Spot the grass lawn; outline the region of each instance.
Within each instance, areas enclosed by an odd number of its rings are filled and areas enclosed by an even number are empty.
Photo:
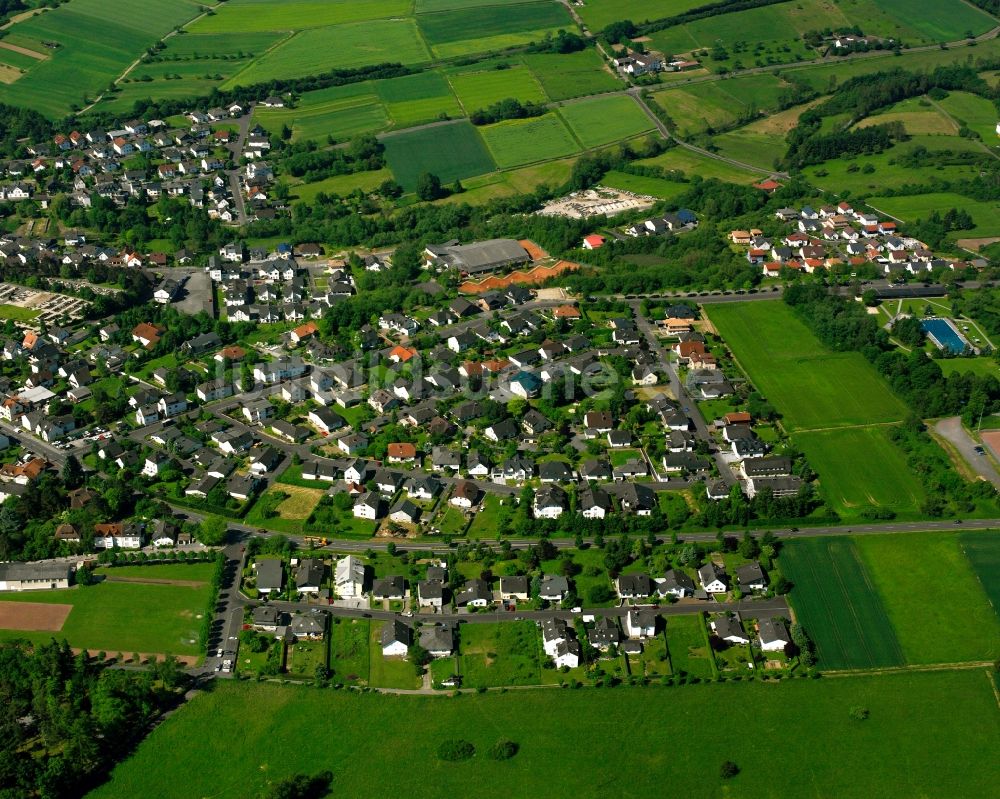
[[[780,555],[781,571],[794,585],[790,598],[798,620],[815,644],[819,666],[824,669],[871,668],[902,665],[905,661],[904,654],[872,576],[866,568],[853,540],[847,537],[793,540],[783,545]],[[908,544],[903,540],[895,542],[897,546]]]
[[[286,533],[297,534],[302,532],[304,520],[309,517],[325,493],[321,490],[304,488],[297,486],[282,484],[270,489],[258,498],[246,516],[246,524]]]
[[[661,792],[665,779],[677,795],[743,797],[832,796],[847,799],[993,795],[997,773],[994,755],[1000,744],[1000,720],[989,680],[981,670],[759,683],[733,683],[666,689],[509,692],[457,698],[364,695],[291,686],[218,681],[158,727],[91,797],[105,799],[154,793],[163,799],[189,799],[192,795],[234,799],[261,794],[271,782],[294,774],[333,770],[337,785],[379,785],[379,793],[426,797],[462,794],[474,783],[482,796],[633,796]],[[500,737],[516,739],[521,749],[512,761],[496,762],[481,754],[461,764],[443,764],[435,755],[441,740],[460,736],[471,741],[482,754]],[[633,747],[628,758],[635,768],[606,770],[600,788],[595,785],[595,764],[621,760],[623,740],[611,731],[631,727],[639,717],[650,740],[670,740],[670,746]],[[753,730],[753,751],[735,747],[741,773],[725,783],[719,776],[719,763],[734,756],[733,740],[713,725],[695,723],[707,714],[723,718],[736,729]],[[211,729],[240,730],[227,741],[226,758],[205,744]],[[372,745],[372,729],[386,742],[407,742],[387,757],[386,746]],[[765,750],[781,751],[784,767],[776,770],[771,759],[751,756]],[[871,712],[864,724],[851,719],[849,710],[857,705]],[[303,730],[324,729],[336,719],[337,734],[303,734]],[[914,718],[934,734],[913,734]],[[969,718],[976,718],[976,734],[970,734]],[[554,728],[573,732],[553,735]]]
[[[495,494],[488,494],[483,501],[470,526],[467,533],[469,538],[496,538],[501,498]]]
[[[898,513],[912,513],[918,511],[926,495],[920,479],[910,467],[906,455],[888,436],[888,427],[860,427],[794,434],[793,441],[802,450],[811,466],[820,476],[820,491],[827,503],[841,516],[854,516],[871,507],[886,508]]]
[[[549,113],[542,116],[523,120],[509,120],[482,127],[482,135],[499,168],[508,168],[563,157],[579,151],[580,147],[557,114]]]
[[[689,184],[657,178],[638,176],[613,170],[605,174],[601,181],[601,185],[632,192],[636,194],[647,195],[659,199],[670,200],[689,190]]]
[[[279,490],[289,496],[277,506],[278,512],[282,518],[291,519],[306,519],[324,495],[325,491],[315,488],[306,488],[298,486],[285,485]]]
[[[460,626],[460,655],[463,686],[474,688],[490,686],[535,685],[540,682],[540,661],[541,655],[540,634],[534,622],[527,621],[496,623],[468,623]]]
[[[329,664],[334,674],[334,682],[342,682],[349,685],[365,685],[368,681],[371,654],[369,646],[370,622],[365,619],[339,619],[335,617],[332,621],[329,634]],[[381,650],[377,654],[381,658]]]
[[[975,228],[954,233],[956,238],[1000,236],[1000,203],[993,201],[976,201],[955,193],[940,192],[920,195],[884,197],[870,197],[868,203],[873,207],[907,222],[912,222],[921,218],[926,219],[933,210],[943,212],[951,208],[966,210],[972,217]]]
[[[670,659],[667,647],[665,631],[643,642],[643,651],[641,655],[635,656],[629,656],[630,664],[633,675],[644,675],[650,678],[655,678],[672,674]]]
[[[612,466],[620,466],[630,461],[636,460],[641,462],[644,460],[641,449],[629,447],[630,448],[610,449],[607,451],[609,460]]]
[[[694,614],[689,616],[672,616],[666,619],[666,637],[672,671],[677,674],[686,673],[698,678],[709,679],[713,674],[713,665],[712,656],[704,629],[704,624],[701,614]]]
[[[1000,379],[1000,364],[990,357],[972,357],[966,358],[942,359],[937,361],[945,377],[954,374],[974,374],[980,376],[991,376]]]
[[[328,661],[328,643],[324,640],[318,641],[297,641],[289,644],[286,656],[286,669],[289,676],[304,679],[313,679],[317,666],[326,666]]]
[[[584,146],[590,148],[633,137],[653,129],[653,122],[630,96],[609,96],[583,100],[560,107],[559,113],[570,129]]]
[[[1000,656],[1000,623],[969,561],[961,549],[958,534],[925,533],[900,536],[861,536],[854,542],[881,597],[908,663],[950,663],[964,661],[993,660]],[[982,534],[986,540],[996,540],[995,536]],[[939,591],[930,587],[937,584]]]
[[[383,657],[380,637],[382,628],[382,622],[372,622],[369,639],[369,686],[374,687],[408,689],[420,688],[421,680],[416,673],[413,665],[408,660],[398,657]]]
[[[834,353],[827,349],[784,302],[726,303],[712,307],[709,312],[712,321],[756,386],[781,414],[784,426],[789,430],[848,426],[901,420],[905,414],[905,407],[860,353]]]
[[[34,320],[40,313],[36,310],[9,304],[0,304],[0,319],[24,322],[28,322]]]
[[[460,673],[459,658],[455,656],[434,659],[429,666],[432,677],[432,684],[437,687],[454,676]]]
[[[406,190],[413,190],[421,173],[428,172],[436,174],[446,186],[456,180],[486,173],[496,168],[494,162],[475,127],[466,121],[387,136],[383,140],[386,150],[386,160],[397,180]]]
[[[32,602],[56,604],[69,604],[73,606],[61,630],[57,632],[0,631],[0,639],[26,638],[36,642],[44,642],[54,637],[58,640],[65,638],[71,646],[85,648],[94,653],[102,650],[109,653],[132,652],[184,655],[201,655],[198,642],[202,618],[209,600],[210,588],[207,583],[201,587],[104,582],[93,586],[54,591],[36,591],[2,596],[4,602]]]
[[[463,511],[449,504],[448,503],[434,520],[434,526],[440,529],[442,535],[460,536],[464,534],[468,523],[468,521]]]

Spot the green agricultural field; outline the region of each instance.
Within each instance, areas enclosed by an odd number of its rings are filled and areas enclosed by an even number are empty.
[[[963,123],[968,127],[979,134],[985,142],[993,145],[996,141],[996,121],[997,115],[995,106],[988,100],[979,96],[964,92],[951,92],[947,97],[940,101],[936,101],[936,105],[959,123]]]
[[[577,13],[592,32],[597,32],[613,22],[629,19],[637,24],[672,17],[704,4],[698,0],[588,0],[583,6],[577,9]]]
[[[497,50],[541,40],[546,33],[554,33],[559,29],[573,29],[572,21],[564,7],[554,2],[531,2],[509,7],[504,6],[467,8],[428,14],[420,14],[417,19],[421,31],[436,56],[443,58]]]
[[[777,161],[783,158],[787,148],[783,140],[772,133],[757,132],[742,128],[715,137],[713,141],[722,155],[766,169],[774,168]]]
[[[969,561],[979,582],[987,596],[995,612],[1000,616],[1000,536],[994,534],[964,533],[959,536],[959,545]]]
[[[779,77],[769,74],[743,76],[731,79],[693,84],[682,88],[670,88],[657,91],[653,95],[654,100],[665,109],[677,126],[680,133],[685,136],[736,123],[742,113],[747,113],[751,108],[761,111],[777,108],[781,94],[788,88],[788,84]]]
[[[560,107],[559,113],[580,142],[586,147],[590,148],[630,138],[652,130],[654,126],[652,121],[631,97],[623,96],[609,96],[575,102]]]
[[[495,165],[476,128],[466,121],[456,123],[444,125],[391,135],[384,138],[387,162],[399,183],[408,190],[413,189],[420,174],[427,172],[435,174],[447,185],[455,180],[482,174],[494,169]]]
[[[387,109],[390,119],[395,127],[404,127],[432,121],[445,117],[454,118],[462,115],[462,110],[444,76],[435,71],[427,71],[418,74],[378,81],[374,83],[375,90]]]
[[[61,117],[102,91],[151,45],[178,26],[199,14],[199,7],[188,0],[157,0],[156,13],[148,13],[149,0],[125,0],[112,4],[99,0],[74,0],[72,5],[67,4],[14,24],[6,32],[5,41],[37,51],[47,57],[31,67],[29,73],[11,84],[0,84],[0,102],[32,108],[52,117]],[[59,43],[56,49],[47,47],[40,42]]]
[[[674,674],[685,673],[703,679],[710,679],[714,673],[712,656],[700,614],[687,616],[672,616],[666,619],[666,635],[671,667]]]
[[[482,135],[499,168],[508,168],[562,157],[578,152],[580,148],[560,118],[551,113],[535,118],[505,121],[480,128]]]
[[[388,115],[371,82],[364,82],[328,88],[305,93],[299,98],[294,107],[270,109],[259,107],[255,108],[254,120],[267,130],[277,134],[286,124],[293,130],[293,141],[312,139],[324,141],[329,135],[340,141],[359,134],[383,129],[389,125]]]
[[[610,70],[595,49],[588,48],[574,53],[564,54],[540,53],[524,55],[524,62],[532,69],[546,93],[552,100],[556,101],[621,89],[623,84]]]
[[[856,539],[855,545],[874,582],[908,663],[952,663],[966,661],[992,661],[1000,657],[1000,622],[960,545],[959,536],[937,533],[863,536]],[[926,588],[936,582],[943,587],[939,592]],[[982,534],[985,539],[996,541],[996,535]]]
[[[466,112],[470,114],[475,111],[483,109],[503,99],[514,98],[522,102],[544,103],[548,99],[535,75],[526,66],[516,65],[506,69],[494,69],[473,72],[465,71],[450,74],[449,79],[454,90]]]
[[[386,180],[394,178],[391,172],[387,167],[380,170],[333,176],[318,182],[306,184],[295,184],[290,187],[291,195],[296,198],[305,202],[313,202],[317,194],[322,192],[331,195],[347,196],[357,189],[367,192],[373,190]]]
[[[200,57],[224,55],[234,57],[240,54],[247,56],[258,56],[281,40],[289,35],[286,30],[275,32],[241,33],[238,37],[227,33],[211,34],[192,33],[189,29],[182,29],[178,34],[165,40],[165,47],[157,56],[167,59],[175,57]]]
[[[703,58],[703,64],[710,69],[717,70],[723,68],[734,69],[793,62],[813,57],[814,53],[807,48],[802,39],[802,33],[815,28],[818,17],[833,27],[845,19],[835,4],[826,0],[803,0],[794,4],[780,4],[720,15],[655,32],[650,35],[653,47],[666,53],[687,53],[704,48],[725,58]]]
[[[797,433],[793,437],[794,444],[801,449],[810,465],[820,476],[820,492],[829,506],[842,516],[851,517],[873,507],[891,510],[899,514],[916,513],[926,497],[920,478],[911,468],[905,453],[889,439],[887,427],[853,427],[822,431]]]
[[[462,794],[473,784],[483,797],[526,796],[585,797],[661,794],[665,782],[676,795],[729,797],[834,796],[844,799],[992,795],[997,776],[994,755],[1000,744],[1000,720],[989,680],[980,669],[814,680],[789,680],[779,684],[731,683],[666,689],[566,690],[549,689],[488,694],[458,698],[372,695],[245,682],[218,681],[154,729],[133,755],[114,770],[109,782],[92,792],[92,799],[155,794],[163,799],[189,799],[192,795],[231,799],[260,795],[268,785],[286,776],[332,770],[336,786],[379,786],[380,794],[431,797]],[[609,731],[630,728],[640,717],[649,740],[670,741],[670,746],[633,746],[628,754],[632,768],[607,770],[600,786],[594,784],[593,764],[621,761],[623,740]],[[463,737],[477,747],[477,756],[464,763],[442,763],[435,754],[442,740]],[[707,716],[724,718],[734,729],[753,730],[753,751],[739,748],[714,725],[692,722]],[[484,753],[500,737],[515,739],[520,749],[513,761],[496,762]],[[225,758],[205,743],[214,729],[240,730],[228,740]],[[732,757],[742,768],[737,778],[722,782],[718,765]],[[850,709],[865,706],[871,714],[863,724],[851,718]],[[781,751],[782,769],[754,752]],[[336,733],[303,734],[303,730],[325,730],[336,719]],[[913,734],[914,719],[933,734]],[[372,730],[386,743],[373,746]],[[975,734],[970,734],[969,719],[976,719]]]
[[[68,604],[73,606],[61,630],[57,632],[0,631],[2,639],[25,638],[37,642],[66,639],[71,646],[85,648],[94,653],[101,651],[130,654],[134,652],[197,656],[203,654],[198,645],[202,617],[208,605],[210,590],[208,583],[195,587],[138,583],[103,582],[94,586],[55,591],[41,591],[4,595],[4,602],[34,602],[52,604]]]
[[[411,8],[410,0],[283,0],[280,4],[269,0],[230,0],[216,10],[213,15],[204,17],[191,27],[192,32],[203,33],[236,34],[235,38],[245,33],[297,30],[407,16]]]
[[[779,559],[782,574],[794,584],[790,599],[798,621],[815,644],[819,667],[826,669],[876,668],[902,665],[906,660],[880,596],[851,538],[843,537],[788,541],[783,545]]]
[[[312,28],[297,33],[258,59],[248,68],[239,73],[224,84],[226,89],[276,79],[300,77],[327,71],[336,68],[354,68],[388,62],[411,64],[429,61],[430,54],[412,19],[384,19],[319,28]],[[323,58],[316,57],[319,53],[326,54]]]
[[[415,13],[420,14],[488,6],[518,5],[523,3],[527,0],[415,0]]]
[[[879,0],[879,6],[888,14],[902,21],[922,34],[927,39],[933,41],[954,41],[964,38],[968,32],[977,35],[985,32],[996,26],[996,20],[970,3],[966,3],[961,0]]]
[[[563,185],[569,177],[572,169],[573,158],[541,163],[526,167],[505,172],[492,172],[486,175],[478,176],[463,181],[464,193],[452,195],[437,202],[444,204],[463,203],[475,204],[486,202],[492,199],[531,192],[543,184],[553,187]]]
[[[670,200],[689,190],[690,184],[671,181],[659,178],[644,177],[616,171],[612,171],[607,173],[601,181],[601,185],[620,189],[638,194],[651,196],[659,199]]]
[[[508,622],[485,624],[464,624],[460,626],[460,655],[463,684],[468,687],[527,685],[537,685],[540,681],[540,661],[541,653],[540,634],[534,622],[530,621]]]
[[[868,203],[873,207],[894,217],[910,222],[926,217],[933,211],[943,212],[953,207],[966,210],[972,217],[976,227],[971,230],[965,230],[951,234],[955,238],[1000,236],[1000,203],[973,200],[958,194],[942,192],[936,193],[910,196],[876,197],[869,198]]]
[[[708,312],[720,333],[756,386],[781,414],[784,426],[789,430],[839,427],[897,421],[903,418],[907,409],[893,394],[871,365],[858,353],[834,353],[828,350],[783,301],[736,303],[713,306]]]

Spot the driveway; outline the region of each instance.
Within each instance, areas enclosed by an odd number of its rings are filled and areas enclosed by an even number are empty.
[[[936,432],[952,444],[978,475],[1000,489],[1000,475],[987,454],[980,454],[976,452],[977,443],[963,427],[960,417],[944,418],[935,425]]]

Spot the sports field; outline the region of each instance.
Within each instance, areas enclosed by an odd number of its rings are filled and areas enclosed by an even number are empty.
[[[863,536],[854,541],[881,598],[907,662],[917,664],[971,661],[992,661],[1000,657],[1000,622],[960,545],[958,535],[937,533]],[[982,534],[989,540],[998,541],[996,534]]]
[[[779,301],[719,304],[706,310],[712,321],[756,386],[781,414],[783,424],[788,430],[821,429],[896,421],[904,417],[907,408],[893,394],[881,378],[859,353],[833,353],[824,346],[787,305]]]
[[[652,130],[654,126],[652,121],[631,97],[623,96],[612,96],[578,101],[560,107],[559,113],[575,136],[584,146],[589,148],[633,137]]]
[[[51,637],[64,638],[73,646],[87,649],[94,653],[101,650],[111,653],[132,652],[184,655],[199,655],[198,642],[202,616],[207,606],[210,588],[206,582],[196,587],[126,582],[103,582],[93,586],[51,591],[35,591],[18,594],[3,594],[6,615],[9,619],[12,605],[25,603],[30,618],[37,603],[72,608],[57,632],[53,632],[51,623],[39,623],[34,632],[25,632],[25,624],[16,629],[0,629],[0,639],[26,638],[35,642],[48,641]],[[149,567],[145,573],[155,578],[154,567]]]
[[[435,174],[447,185],[455,180],[482,174],[494,169],[495,165],[476,128],[466,121],[386,136],[383,140],[387,162],[400,185],[409,190],[413,189],[420,174],[427,172]]]
[[[797,618],[815,644],[819,667],[826,669],[872,668],[902,665],[905,661],[904,654],[876,587],[852,539],[844,536],[790,541],[783,546],[780,555],[781,571],[794,585],[790,599]]]
[[[540,689],[448,697],[392,696],[220,680],[152,731],[133,756],[115,769],[109,782],[92,792],[92,799],[153,795],[166,799],[189,799],[194,796],[234,799],[261,795],[269,783],[290,775],[332,770],[336,793],[353,794],[352,786],[378,786],[378,794],[435,797],[468,793],[470,784],[480,796],[619,797],[662,794],[665,784],[677,796],[724,796],[734,799],[789,796],[845,799],[992,796],[998,775],[994,754],[1000,746],[1000,717],[988,677],[982,669],[763,683],[730,683],[661,689],[577,690]],[[475,757],[463,763],[443,763],[435,754],[443,739],[467,739],[478,749]],[[498,763],[485,754],[498,737],[517,741],[520,750],[514,759]],[[633,728],[640,719],[644,738],[670,745],[629,745],[619,732]],[[729,758],[737,762],[742,773],[725,783],[718,774],[721,763]],[[209,742],[219,730],[239,730],[226,741],[225,758]],[[737,740],[703,719],[715,717],[753,741]],[[599,785],[594,779],[594,764],[620,763],[627,746],[629,768],[603,767]],[[862,723],[850,717],[852,707],[867,707],[870,717]],[[775,756],[759,757],[762,752],[780,752],[780,767],[775,767]]]
[[[829,505],[839,514],[846,517],[853,516],[870,507],[886,508],[898,513],[915,513],[925,498],[923,487],[917,475],[911,470],[904,452],[889,439],[887,427],[857,427],[795,434],[792,440],[803,452],[810,465],[820,476],[820,490]]]
[[[557,114],[550,113],[539,117],[521,120],[509,120],[480,128],[482,135],[499,168],[508,168],[563,157],[577,152],[581,149]]]
[[[976,576],[995,612],[1000,616],[1000,536],[994,534],[964,533],[959,536],[959,543],[973,569]]]

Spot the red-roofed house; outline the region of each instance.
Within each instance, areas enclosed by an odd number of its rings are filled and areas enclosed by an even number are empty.
[[[411,443],[389,443],[387,449],[387,458],[390,463],[412,462],[416,457],[416,447]]]
[[[290,338],[294,343],[298,343],[314,335],[318,332],[318,327],[314,321],[310,321],[293,329],[290,334]]]
[[[753,187],[762,190],[769,194],[773,193],[782,187],[783,185],[771,179],[768,179],[754,185]]]
[[[587,235],[583,240],[583,249],[593,250],[602,247],[605,243],[605,238],[596,234]]]
[[[388,358],[394,363],[405,363],[418,355],[416,350],[397,345],[390,352]]]

